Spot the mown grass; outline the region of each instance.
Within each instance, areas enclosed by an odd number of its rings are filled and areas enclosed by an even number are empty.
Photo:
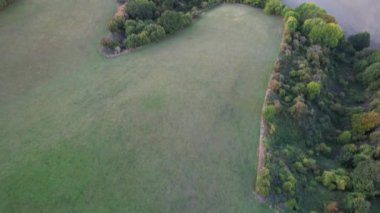
[[[255,200],[253,193],[260,114],[264,94],[272,65],[277,55],[281,36],[281,20],[246,6],[225,5],[209,12],[187,29],[159,43],[150,45],[124,56],[113,59],[104,59],[98,51],[98,40],[105,32],[105,24],[114,10],[115,2],[96,0],[90,2],[69,0],[30,0],[18,2],[0,15],[0,89],[0,212],[232,212],[270,212],[267,207]]]

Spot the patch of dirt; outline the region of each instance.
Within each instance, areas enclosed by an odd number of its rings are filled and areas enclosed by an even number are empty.
[[[118,4],[116,11],[114,15],[114,17],[123,17],[124,15],[124,14],[126,3],[122,4]]]

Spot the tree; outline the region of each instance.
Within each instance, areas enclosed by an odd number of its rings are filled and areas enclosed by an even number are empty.
[[[316,97],[320,95],[321,87],[319,83],[314,81],[307,83],[307,90],[308,98],[311,100],[315,99]]]
[[[368,63],[371,64],[378,62],[380,62],[380,52],[379,50],[372,53],[372,54],[368,56]]]
[[[380,125],[380,115],[377,113],[373,111],[369,112],[363,113],[360,113],[352,115],[351,124],[352,122],[352,128],[355,133],[361,135],[359,134],[363,134],[373,129],[379,125]]]
[[[325,205],[324,210],[327,213],[334,213],[339,211],[338,204],[336,201],[332,201],[334,202],[329,202],[329,203]]]
[[[135,48],[139,46],[139,40],[138,35],[133,33],[133,34],[128,35],[127,38],[126,37],[124,44],[125,42],[125,46],[127,46],[129,48]]]
[[[328,145],[324,143],[321,143],[316,146],[316,150],[317,152],[325,155],[329,155],[330,154],[332,149]]]
[[[345,205],[346,209],[350,212],[357,213],[365,213],[369,212],[370,206],[370,204],[366,199],[364,194],[356,192],[351,193],[347,194],[345,201]]]
[[[137,20],[129,19],[125,22],[124,26],[125,30],[125,33],[127,36],[131,34],[137,34],[143,31],[145,27],[149,22],[147,21],[145,22],[141,20]]]
[[[308,19],[320,17],[321,14],[325,14],[326,12],[325,10],[315,4],[316,3],[309,2],[301,4],[298,8],[297,6],[296,11],[299,15],[300,21],[302,22]]]
[[[323,185],[331,190],[335,190],[336,189],[344,191],[349,183],[350,179],[345,170],[341,169],[336,169],[338,170],[325,171],[323,172],[321,180]]]
[[[290,113],[296,118],[300,118],[302,116],[308,113],[308,109],[306,104],[304,103],[304,99],[300,96],[298,96],[295,100],[295,104],[289,108]]]
[[[254,7],[264,8],[265,6],[266,0],[244,0],[244,4],[247,4]]]
[[[170,34],[182,29],[187,26],[191,24],[192,20],[190,15],[189,14],[185,14],[181,12],[172,11],[170,10],[166,10],[161,16],[158,21],[159,24],[164,28],[166,33],[169,34]]]
[[[367,32],[363,32],[355,35],[350,36],[348,39],[349,41],[357,51],[359,51],[365,48],[369,47],[370,43],[370,34]]]
[[[286,29],[290,32],[295,32],[297,29],[298,25],[298,21],[295,17],[291,16],[287,18],[286,25]]]
[[[304,34],[308,36],[308,38],[312,40],[313,42],[321,44],[321,45],[333,48],[337,46],[339,41],[344,35],[342,28],[337,24],[335,23],[326,23],[323,19],[319,18],[311,18],[313,19],[308,19],[304,22],[303,29]]]
[[[151,1],[147,0],[129,0],[126,6],[126,13],[130,18],[135,19],[139,19],[143,20],[150,19],[154,19],[156,16],[156,11],[157,9],[155,3]]]
[[[165,37],[165,31],[163,27],[159,25],[155,24],[148,24],[144,29],[144,31],[146,31],[151,42],[154,42],[160,40]]]
[[[352,135],[350,131],[344,131],[338,136],[337,141],[344,144],[349,143],[351,140]]]
[[[283,7],[283,5],[281,1],[282,0],[269,0],[265,5],[264,12],[268,14],[280,15],[282,11]]]
[[[117,16],[112,19],[108,25],[108,28],[110,32],[123,31],[124,29],[124,19],[125,21],[124,17],[121,17]]]
[[[363,82],[362,83],[366,84],[370,90],[376,90],[380,88],[380,81],[379,83],[380,75],[380,62],[376,62],[378,63],[374,63],[366,68],[364,71],[364,72],[359,75],[359,79]]]

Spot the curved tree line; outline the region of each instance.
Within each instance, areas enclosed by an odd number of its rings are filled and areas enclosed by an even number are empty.
[[[370,42],[370,34],[365,32],[346,38],[342,29],[334,17],[313,3],[305,3],[294,9],[287,7],[279,0],[229,0],[225,1],[215,0],[204,1],[198,0],[189,1],[161,0],[132,0],[119,2],[125,5],[124,15],[113,18],[109,24],[110,36],[102,38],[101,42],[107,52],[138,47],[151,42],[155,42],[190,25],[193,18],[197,17],[204,9],[223,3],[240,3],[263,9],[265,13],[282,16],[284,20],[285,30],[278,60],[274,66],[273,77],[269,84],[270,91],[263,115],[269,129],[266,139],[266,152],[265,165],[257,180],[257,191],[271,203],[289,210],[305,212],[356,212],[365,213],[371,211],[371,203],[377,202],[380,194],[380,52],[369,48]],[[305,201],[309,198],[314,199],[312,203]],[[323,194],[324,189],[330,196]]]

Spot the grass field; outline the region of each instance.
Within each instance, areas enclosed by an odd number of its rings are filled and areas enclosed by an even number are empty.
[[[21,0],[0,14],[0,212],[261,212],[270,212],[266,205],[257,203],[252,192],[254,183],[260,112],[270,71],[279,49],[282,19],[265,15],[259,10],[237,5],[224,5],[209,12],[187,29],[157,44],[149,45],[130,54],[113,59],[103,59],[98,50],[98,39],[106,33],[105,24],[112,15],[116,1],[93,0],[90,5],[87,1],[65,0]]]

